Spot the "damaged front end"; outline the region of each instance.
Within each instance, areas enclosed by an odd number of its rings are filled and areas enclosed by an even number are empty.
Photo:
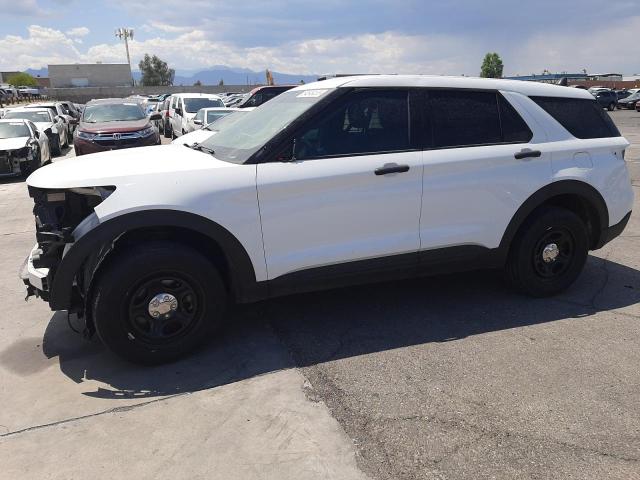
[[[33,295],[50,303],[52,286],[63,258],[70,250],[78,239],[99,223],[94,209],[114,191],[116,187],[95,187],[60,189],[46,189],[29,186],[29,195],[34,199],[34,212],[36,227],[36,244],[25,261],[21,276],[27,288],[27,299]],[[72,272],[74,295],[67,308],[70,314],[84,315],[84,297],[86,290],[81,277],[82,272]]]

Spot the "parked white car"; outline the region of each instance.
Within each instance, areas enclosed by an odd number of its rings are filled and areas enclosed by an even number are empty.
[[[136,362],[155,363],[172,360],[192,350],[222,324],[227,304],[353,283],[478,268],[503,268],[514,287],[533,296],[553,295],[572,285],[583,269],[589,250],[598,249],[621,233],[630,217],[634,194],[623,156],[629,144],[588,91],[531,82],[430,76],[381,75],[336,78],[301,86],[281,94],[198,144],[147,147],[94,154],[90,160],[70,159],[38,170],[27,179],[37,218],[38,239],[21,273],[29,294],[46,299],[53,310],[67,310],[85,319],[85,333],[97,332],[101,340],[116,353]]]
[[[164,136],[168,138],[175,138],[187,133],[187,127],[189,120],[191,120],[201,108],[218,107],[223,107],[225,106],[219,96],[210,94],[185,93],[171,95],[169,106],[169,131],[165,130]]]
[[[195,116],[188,121],[186,125],[185,133],[189,133],[202,128],[207,125],[212,123],[219,119],[236,111],[243,110],[238,108],[216,107],[212,107],[208,108],[203,108],[198,111]]]
[[[175,143],[191,145],[195,143],[201,143],[212,135],[216,133],[221,129],[228,125],[232,124],[244,115],[255,109],[257,107],[249,107],[244,109],[227,109],[233,111],[226,115],[213,119],[213,121],[198,129],[174,139],[171,143]]]
[[[51,155],[56,156],[61,155],[63,146],[68,145],[69,141],[67,129],[65,124],[60,116],[54,116],[51,109],[45,108],[15,108],[8,110],[3,118],[8,119],[23,119],[28,120],[34,123],[40,132],[44,133],[48,138]]]
[[[36,126],[28,120],[18,119],[0,119],[0,176],[6,176],[27,175],[44,164],[50,162],[51,158],[47,136],[38,130]]]
[[[73,133],[78,122],[64,104],[60,102],[42,102],[44,103],[29,104],[22,108],[35,108],[39,109],[44,108],[50,109],[54,116],[60,117],[65,125],[67,132],[67,139],[71,140],[73,137]],[[67,147],[67,144],[62,145]]]

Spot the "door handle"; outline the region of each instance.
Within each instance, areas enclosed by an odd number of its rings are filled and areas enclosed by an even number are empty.
[[[529,158],[537,158],[541,156],[542,152],[538,150],[524,149],[519,152],[515,153],[514,157],[519,160]]]
[[[410,167],[407,165],[399,165],[394,163],[390,163],[380,167],[375,170],[375,175],[380,176],[378,175],[383,175],[395,173],[403,173],[409,171]]]

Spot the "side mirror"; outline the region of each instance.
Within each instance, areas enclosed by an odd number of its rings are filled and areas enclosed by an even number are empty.
[[[149,118],[151,121],[160,120],[162,119],[162,117],[161,113],[155,112],[149,116]]]
[[[197,125],[202,125],[203,123],[203,121],[199,119],[195,119],[194,118],[193,123]]]
[[[37,129],[35,132],[35,137],[39,139],[40,137],[40,133]]]
[[[180,115],[182,116],[183,114],[182,110],[180,109],[182,108],[176,107],[174,110],[175,114]]]

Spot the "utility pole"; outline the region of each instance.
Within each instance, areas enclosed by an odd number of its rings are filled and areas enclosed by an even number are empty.
[[[128,39],[133,39],[134,33],[133,29],[127,28],[119,28],[115,30],[115,36],[121,39],[125,38],[124,39],[126,50],[127,58],[130,69],[131,75],[132,85],[135,86],[135,82],[133,78],[133,74],[131,68],[131,63],[129,50],[128,43]]]

